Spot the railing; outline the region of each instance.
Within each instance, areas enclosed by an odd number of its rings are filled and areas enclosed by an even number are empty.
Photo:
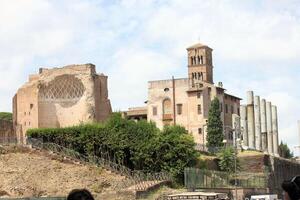
[[[99,156],[91,155],[84,155],[74,150],[58,145],[54,143],[44,142],[38,139],[28,138],[26,142],[34,148],[39,149],[44,149],[48,151],[54,152],[64,156],[70,158],[83,162],[94,164],[102,167],[108,170],[119,174],[125,176],[125,179],[118,184],[115,189],[119,190],[128,189],[136,191],[140,191],[145,190],[150,187],[156,184],[163,182],[172,181],[172,177],[166,172],[160,172],[156,173],[154,172],[138,171],[132,170],[121,164],[111,161],[108,157],[108,153],[102,152]]]
[[[204,152],[217,153],[221,151],[224,147],[217,147],[209,146],[202,144],[196,143],[195,148],[197,151]]]
[[[250,188],[267,188],[267,175],[263,174],[251,173],[242,173],[232,174],[224,172],[207,170],[192,168],[186,168],[184,173],[185,177],[185,187],[192,190],[202,188],[235,188],[235,180],[237,180],[237,187]]]

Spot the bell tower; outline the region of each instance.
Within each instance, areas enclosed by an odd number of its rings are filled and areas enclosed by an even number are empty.
[[[191,81],[193,85],[198,82],[205,82],[213,84],[213,71],[212,56],[212,52],[213,50],[209,47],[205,45],[199,43],[187,48],[188,58],[188,76]]]

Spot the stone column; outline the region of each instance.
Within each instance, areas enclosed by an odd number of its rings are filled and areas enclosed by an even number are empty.
[[[262,99],[260,104],[261,120],[261,134],[262,146],[262,150],[266,152],[267,152],[267,129],[266,108],[266,100],[264,99]]]
[[[255,149],[255,132],[254,115],[254,102],[253,91],[248,91],[247,94],[247,113],[248,135],[248,142],[249,148],[254,149]]]
[[[266,105],[266,110],[267,126],[267,136],[268,152],[269,154],[273,154],[273,142],[272,125],[272,107],[271,102],[267,102]]]
[[[255,96],[254,101],[254,108],[255,124],[255,144],[256,150],[258,150],[260,151],[262,147],[261,142],[261,126],[260,109],[260,98],[259,96]]]
[[[273,151],[276,156],[280,155],[278,153],[278,125],[277,106],[276,108],[276,106],[272,106],[272,123],[273,139]]]
[[[241,125],[243,137],[243,144],[244,146],[248,146],[248,134],[247,119],[247,106],[243,105],[242,106],[241,104],[240,109]]]

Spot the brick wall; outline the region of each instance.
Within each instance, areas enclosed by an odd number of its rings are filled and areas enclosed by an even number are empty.
[[[13,125],[11,121],[4,120],[0,120],[0,144],[2,143],[6,143],[15,139],[15,136],[13,132]]]

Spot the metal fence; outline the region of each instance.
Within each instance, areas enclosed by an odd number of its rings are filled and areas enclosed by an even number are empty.
[[[208,146],[204,144],[196,143],[195,148],[196,150],[202,152],[216,153],[220,152],[223,148],[224,150],[224,147],[218,147]]]
[[[200,169],[194,168],[185,168],[184,174],[185,182],[185,187],[192,190],[196,189],[205,188],[235,188],[235,180],[237,184],[236,187],[247,188],[267,188],[267,177],[265,174],[243,173],[232,174],[224,172],[207,170]]]
[[[162,182],[169,182],[173,180],[170,174],[166,172],[160,172],[140,171],[132,170],[121,164],[116,162],[115,160],[110,160],[108,152],[103,152],[99,155],[95,156],[96,155],[85,155],[81,154],[74,150],[58,145],[54,143],[44,142],[40,140],[32,138],[28,138],[27,141],[28,144],[37,149],[44,149],[48,151],[54,152],[60,155],[83,162],[90,163],[95,165],[100,166],[108,170],[119,174],[126,177],[125,179],[118,184],[115,189],[120,190],[126,189],[130,188],[130,190],[141,191],[145,190],[150,187],[154,185],[158,184]]]

